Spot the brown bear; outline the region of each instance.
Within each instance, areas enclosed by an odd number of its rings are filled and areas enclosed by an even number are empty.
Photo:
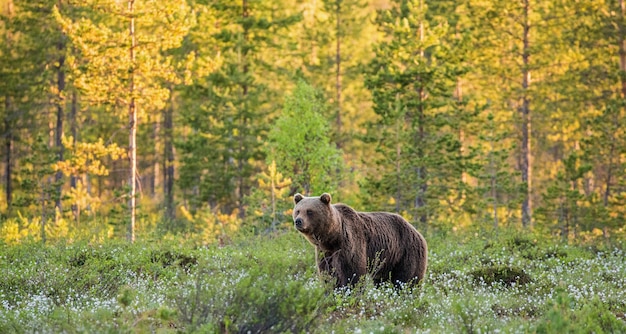
[[[316,257],[319,272],[329,274],[336,279],[336,288],[355,284],[369,271],[377,285],[387,280],[400,287],[405,283],[412,284],[419,282],[424,278],[427,265],[427,244],[423,236],[403,218],[396,214],[381,212],[358,212],[344,204],[331,204],[331,194],[325,193],[318,197],[306,197],[300,194],[294,196],[295,205],[293,215],[295,228],[307,238],[316,248]],[[322,258],[317,258],[321,252]]]

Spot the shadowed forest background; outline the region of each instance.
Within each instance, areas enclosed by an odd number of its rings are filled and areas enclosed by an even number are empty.
[[[241,1],[1,0],[0,42],[0,126],[2,181],[0,236],[9,245],[25,240],[136,239],[181,234],[199,243],[228,242],[235,234],[259,234],[288,227],[294,192],[316,195],[326,192],[360,210],[381,210],[401,213],[423,233],[455,229],[482,231],[514,226],[564,238],[608,238],[624,236],[626,201],[626,89],[625,10],[623,0],[552,1],[427,0]]]

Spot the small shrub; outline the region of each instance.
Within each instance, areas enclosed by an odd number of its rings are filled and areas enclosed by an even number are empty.
[[[546,250],[543,255],[543,259],[550,259],[554,258],[559,259],[564,259],[568,257],[568,253],[564,249],[556,247],[553,247]]]
[[[152,251],[150,258],[151,262],[160,264],[164,268],[174,265],[176,265],[187,271],[193,266],[197,265],[197,260],[194,256],[180,253],[172,250],[156,250]]]
[[[563,292],[560,292],[555,301],[544,315],[539,320],[536,326],[536,333],[622,333],[626,332],[626,323],[615,316],[598,298],[584,304],[581,308],[577,308],[572,299]]]
[[[516,235],[511,238],[512,239],[507,240],[507,244],[510,248],[515,250],[522,251],[530,249],[536,247],[536,242],[532,240],[531,240],[530,236],[526,235]]]
[[[504,284],[509,286],[516,285],[524,285],[530,283],[532,280],[530,276],[523,270],[517,267],[497,266],[491,266],[477,269],[469,273],[476,283],[483,282],[489,285],[496,283]]]

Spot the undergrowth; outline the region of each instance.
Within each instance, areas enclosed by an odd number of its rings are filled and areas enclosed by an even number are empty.
[[[389,285],[376,286],[368,277],[354,287],[335,290],[317,277],[312,246],[297,233],[291,231],[276,235],[246,238],[224,246],[199,246],[175,239],[165,241],[128,243],[111,241],[99,244],[76,243],[43,246],[34,242],[0,246],[0,333],[41,332],[112,332],[257,333],[261,332],[316,333],[402,333],[409,332],[452,333],[506,332],[521,333],[621,333],[626,332],[626,248],[623,243],[574,245],[515,231],[502,232],[498,235],[454,234],[428,236],[430,257],[426,280],[418,286],[402,289]]]

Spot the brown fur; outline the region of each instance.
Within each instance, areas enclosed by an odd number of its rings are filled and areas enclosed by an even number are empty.
[[[401,216],[392,213],[378,212],[367,213],[359,212],[344,204],[331,204],[331,198],[328,193],[318,197],[305,197],[297,193],[294,199],[295,204],[293,215],[295,226],[323,255],[318,261],[318,270],[336,277],[338,287],[354,284],[369,271],[376,282],[390,281],[395,284],[404,283],[417,283],[423,279],[427,265],[427,243],[421,234]]]

